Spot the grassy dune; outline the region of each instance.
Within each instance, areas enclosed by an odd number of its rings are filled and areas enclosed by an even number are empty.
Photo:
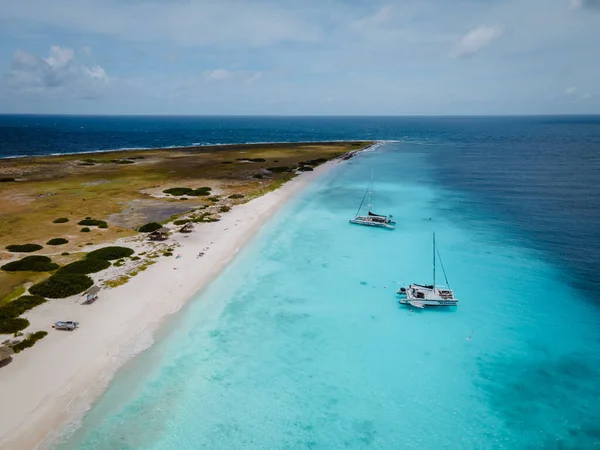
[[[5,250],[7,245],[31,243],[43,245],[43,249],[31,254],[52,255],[54,261],[62,265],[79,258],[86,245],[112,242],[116,239],[136,234],[134,228],[150,221],[165,222],[171,216],[206,205],[210,205],[233,194],[241,194],[244,198],[231,200],[227,203],[241,203],[276,188],[295,175],[295,171],[276,173],[264,170],[273,167],[297,168],[298,163],[321,158],[330,159],[347,152],[365,147],[370,142],[242,145],[130,151],[0,160],[0,178],[16,180],[0,183],[0,263],[27,255],[11,253]],[[44,278],[48,274],[32,273],[8,273],[0,271],[0,303],[10,301],[23,292],[23,287]],[[165,196],[163,190],[175,187],[201,188],[205,186],[212,187],[211,197],[205,196],[191,197],[183,201],[181,197]],[[81,232],[83,225],[77,224],[88,217],[107,222],[108,228],[89,227],[90,232]],[[54,238],[65,238],[70,242],[59,246],[50,246],[45,243]],[[65,223],[52,223],[62,217],[70,219]],[[259,158],[266,161],[246,161]]]

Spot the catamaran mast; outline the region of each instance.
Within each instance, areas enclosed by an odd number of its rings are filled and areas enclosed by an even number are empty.
[[[435,233],[433,233],[433,289],[435,293],[435,284],[436,266],[436,250],[435,237]]]
[[[371,179],[369,186],[369,190],[368,205],[368,213],[372,212],[371,211],[371,207],[372,203],[371,204],[372,199],[372,195],[373,177],[373,169]]]

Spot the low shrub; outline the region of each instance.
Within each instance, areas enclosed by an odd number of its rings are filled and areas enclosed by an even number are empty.
[[[231,161],[224,161],[220,162],[220,164],[233,164],[233,162]]]
[[[207,199],[213,202],[217,202],[219,201],[219,197],[217,196],[212,196],[214,197],[210,197]]]
[[[302,166],[298,167],[298,170],[302,172],[311,171],[313,171],[313,168],[308,166]]]
[[[173,256],[173,253],[171,252],[167,252],[169,251],[165,252],[164,251],[163,256],[168,257]]]
[[[22,271],[43,272],[55,270],[59,268],[58,264],[52,262],[50,257],[38,255],[34,255],[25,257],[19,260],[8,263],[0,267],[2,270],[10,272]]]
[[[132,256],[131,259],[133,261],[139,261],[141,258],[138,256]]]
[[[121,259],[119,260],[117,260],[113,265],[116,267],[120,267],[124,265],[124,261]]]
[[[253,158],[249,159],[249,161],[258,163],[259,162],[266,162],[266,159],[262,158]]]
[[[43,248],[41,245],[28,243],[29,244],[14,245],[10,245],[6,247],[7,250],[11,252],[28,253],[37,251]]]
[[[57,274],[86,274],[95,273],[107,269],[112,264],[108,261],[103,259],[91,258],[87,258],[82,260],[76,261],[69,264],[60,268],[57,272]]]
[[[90,228],[86,227],[82,227],[84,228],[81,228],[80,232],[89,232],[91,231]]]
[[[69,222],[69,219],[64,217],[62,217],[53,220],[53,223],[64,223]]]
[[[50,298],[65,298],[83,292],[91,287],[94,283],[92,279],[89,276],[81,274],[55,274],[47,279],[31,287],[29,290],[32,294]]]
[[[27,295],[18,298],[0,307],[0,320],[5,320],[9,319],[16,318],[27,311],[37,306],[46,302],[46,299],[40,296],[34,295]]]
[[[228,206],[222,206],[220,207],[219,208],[219,212],[223,213],[228,212],[232,209]]]
[[[162,226],[161,224],[156,222],[152,222],[147,224],[146,224],[138,228],[138,231],[141,232],[147,233],[155,231],[163,227]]]
[[[14,318],[0,319],[0,334],[13,334],[18,332],[28,327],[30,323],[27,319],[18,317]]]
[[[169,194],[175,196],[181,196],[185,195],[192,196],[205,196],[210,195],[211,187],[203,187],[195,189],[184,187],[178,187],[176,188],[171,188],[163,191],[163,193]]]
[[[48,245],[56,246],[57,245],[61,245],[65,244],[69,242],[67,239],[61,238],[54,238],[45,243]]]
[[[268,170],[273,173],[281,173],[290,172],[293,170],[289,167],[285,166],[278,166],[274,167],[271,167],[266,170]]]
[[[48,333],[45,331],[39,331],[29,335],[27,338],[12,347],[12,348],[16,354],[23,350],[27,348],[31,347],[39,340],[43,339]]]
[[[93,226],[98,226],[98,227],[102,226],[103,228],[107,228],[108,225],[105,221],[92,219],[87,218],[78,222],[78,225]]]
[[[233,194],[228,197],[228,198],[233,199],[240,199],[244,198],[244,195],[240,194]]]
[[[173,222],[176,225],[183,225],[190,222],[190,219],[181,219]]]
[[[255,174],[251,177],[258,179],[262,179],[263,177],[263,175],[261,174]]]
[[[328,159],[324,158],[316,158],[318,159],[308,160],[306,161],[302,164],[311,165],[318,165],[324,163],[328,161]]]
[[[113,163],[118,164],[133,164],[136,162],[127,159],[123,159],[125,160],[112,160]]]
[[[86,259],[101,259],[109,261],[116,260],[121,258],[128,257],[134,254],[134,250],[127,247],[109,246],[91,252],[87,254]]]
[[[60,256],[67,256],[71,254],[68,252],[64,252],[60,254],[62,255]]]
[[[11,177],[2,177],[1,179],[0,177],[0,182],[12,182],[16,181],[16,179]]]

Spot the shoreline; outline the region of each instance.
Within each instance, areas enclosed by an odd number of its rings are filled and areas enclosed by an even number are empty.
[[[178,311],[201,290],[211,282],[230,263],[241,248],[251,241],[263,223],[273,216],[282,206],[312,181],[345,160],[338,158],[316,168],[313,172],[305,172],[273,191],[232,209],[218,222],[200,224],[192,235],[175,234],[169,239],[168,245],[177,244],[175,251],[181,258],[160,258],[157,262],[122,286],[101,291],[99,300],[90,306],[82,306],[76,298],[61,299],[46,303],[24,314],[35,329],[48,331],[49,335],[0,371],[0,396],[9,408],[0,411],[0,448],[35,448],[52,446],[70,427],[74,426],[106,388],[117,370],[128,361],[152,345],[152,337],[167,318]],[[72,333],[52,330],[51,324],[58,319],[80,321],[80,328]],[[118,242],[135,247],[138,238],[127,238]],[[210,248],[201,259],[196,255],[207,247]],[[131,343],[141,344],[143,337],[146,343],[132,350]],[[360,151],[372,149],[375,143]]]
[[[217,143],[205,144],[195,143],[188,145],[178,145],[163,147],[139,147],[98,150],[91,150],[79,152],[72,152],[29,155],[18,155],[0,156],[0,160],[19,160],[26,159],[54,157],[97,154],[130,152],[160,151],[177,150],[181,151],[190,150],[209,150],[214,148],[218,148],[222,150],[230,148],[250,146],[274,146],[297,145],[321,145],[335,143],[372,142],[361,151],[370,149],[377,145],[381,145],[386,142],[394,142],[390,140],[371,140],[349,139],[341,139],[339,140],[317,141],[276,141],[254,142],[232,143]]]

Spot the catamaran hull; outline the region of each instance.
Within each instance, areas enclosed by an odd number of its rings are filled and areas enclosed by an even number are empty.
[[[405,305],[421,307],[422,306],[457,306],[459,300],[427,300],[423,299],[415,300],[410,300],[405,298],[399,300],[399,303]],[[413,304],[417,303],[418,305]]]
[[[396,228],[388,223],[375,222],[371,221],[366,221],[354,219],[350,219],[348,223],[367,226],[383,228],[388,229],[392,229]]]

